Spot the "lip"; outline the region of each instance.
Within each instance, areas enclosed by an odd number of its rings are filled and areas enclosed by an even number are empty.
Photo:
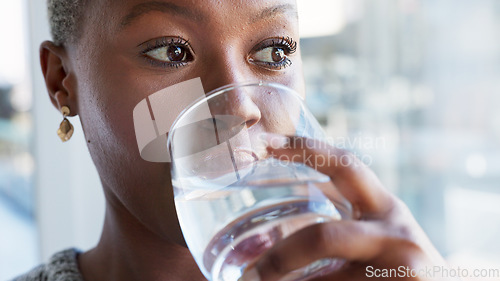
[[[258,161],[259,161],[259,156],[253,151],[248,149],[242,148],[234,148],[233,151],[232,155],[233,155],[234,162],[238,170],[244,169]]]
[[[184,173],[208,180],[212,180],[234,172],[237,178],[241,178],[246,172],[250,168],[259,160],[257,154],[248,148],[241,148],[239,147],[232,149],[230,153],[222,147],[216,151],[211,151],[205,155],[200,155],[198,160],[186,162],[182,169]]]

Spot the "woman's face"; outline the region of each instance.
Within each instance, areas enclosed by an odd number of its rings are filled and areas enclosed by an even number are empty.
[[[118,1],[94,0],[86,9],[82,36],[76,45],[68,49],[69,61],[73,73],[64,83],[75,92],[77,112],[80,116],[90,152],[98,170],[110,205],[132,215],[151,230],[165,238],[181,241],[173,204],[168,163],[149,163],[140,158],[135,135],[132,112],[136,104],[149,95],[169,86],[193,78],[200,77],[206,92],[226,84],[244,81],[266,80],[284,84],[303,94],[304,90],[300,52],[296,45],[299,39],[295,0],[179,0],[152,1],[134,0]],[[171,106],[176,107],[176,99],[171,99]]]

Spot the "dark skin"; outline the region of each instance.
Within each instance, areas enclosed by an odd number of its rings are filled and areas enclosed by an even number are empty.
[[[83,32],[76,42],[57,46],[49,41],[42,43],[40,57],[47,88],[52,102],[58,110],[65,105],[71,109],[71,116],[79,115],[91,155],[100,176],[106,199],[106,216],[101,238],[97,246],[79,256],[79,265],[85,280],[205,280],[185,245],[176,217],[168,163],[150,163],[141,159],[137,147],[132,116],[133,109],[138,102],[158,90],[192,78],[201,77],[205,92],[234,82],[265,80],[284,84],[305,95],[300,49],[293,53],[288,47],[299,39],[295,0],[238,1],[220,0],[170,0],[139,6],[149,1],[139,0],[114,1],[96,0],[85,8],[85,15],[81,24]],[[357,216],[362,221],[320,225],[307,228],[279,244],[256,265],[263,280],[276,280],[280,275],[325,256],[340,256],[353,262],[343,272],[358,272],[340,280],[360,280],[358,275],[364,272],[360,264],[367,263],[389,267],[399,264],[418,265],[429,262],[433,264],[443,262],[403,204],[383,189],[376,177],[365,167],[330,167],[322,167],[322,172],[331,176],[344,194],[354,204]],[[355,250],[359,241],[374,247]],[[292,65],[276,63],[286,57]],[[275,153],[297,153],[294,151],[277,149]],[[346,247],[337,246],[338,236]],[[309,152],[325,154],[325,150]]]

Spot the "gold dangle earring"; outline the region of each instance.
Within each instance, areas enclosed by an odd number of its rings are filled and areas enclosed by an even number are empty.
[[[63,115],[64,120],[60,123],[60,127],[57,131],[58,136],[61,138],[62,142],[66,142],[67,141],[71,138],[74,131],[74,127],[73,126],[66,117],[70,115],[70,110],[68,106],[62,106],[61,111]]]

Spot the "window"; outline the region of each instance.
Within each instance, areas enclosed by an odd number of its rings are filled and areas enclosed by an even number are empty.
[[[31,147],[33,132],[31,113],[31,89],[29,71],[27,64],[27,37],[26,10],[25,1],[1,1],[0,6],[0,36],[4,39],[0,45],[0,99],[0,219],[1,223],[0,228],[1,237],[0,242],[0,279],[5,280],[13,277],[38,263],[38,252],[36,224],[34,218],[34,188],[33,184],[34,164],[34,159]]]
[[[500,264],[500,250],[496,238],[500,233],[500,222],[497,218],[500,201],[500,79],[500,34],[497,28],[500,24],[500,2],[491,0],[471,1],[396,0],[386,1],[354,0],[299,1],[313,9],[329,6],[331,10],[318,13],[315,18],[305,16],[300,19],[317,28],[310,33],[307,28],[301,43],[307,87],[307,99],[310,107],[335,141],[345,136],[346,145],[366,160],[389,189],[398,194],[410,207],[417,219],[438,249],[450,262],[465,266],[473,264]]]

